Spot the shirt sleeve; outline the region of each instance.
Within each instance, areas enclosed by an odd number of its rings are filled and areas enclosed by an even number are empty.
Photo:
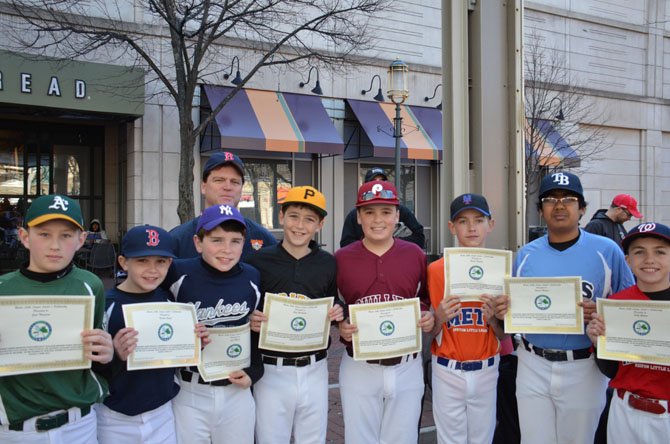
[[[347,215],[343,224],[341,238],[340,243],[340,247],[342,248],[358,240],[362,237],[362,233],[358,233],[358,226],[356,213],[356,209],[354,207]]]
[[[411,242],[417,245],[422,249],[426,248],[425,247],[425,242],[424,227],[417,219],[410,209],[402,205],[401,208],[400,220],[404,223],[406,227],[410,229],[412,233],[410,236],[404,238],[404,240]]]
[[[622,251],[618,247],[614,249],[613,258],[613,264],[612,287],[612,293],[616,293],[634,285],[635,281],[632,273],[626,261]]]

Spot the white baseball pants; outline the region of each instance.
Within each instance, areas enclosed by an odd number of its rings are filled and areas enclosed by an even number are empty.
[[[623,400],[615,393],[612,398],[608,419],[607,436],[607,440],[608,444],[623,444],[638,443],[659,444],[668,442],[670,438],[670,413],[658,414],[650,413],[632,408],[628,404],[629,392],[626,392]]]
[[[191,383],[180,379],[181,390],[172,401],[177,435],[177,443],[182,444],[222,444],[226,443],[245,444],[252,444],[254,440],[255,404],[249,388],[244,389],[235,385],[221,386],[214,386],[206,384],[199,384],[195,376]]]
[[[437,362],[437,357],[432,355],[432,390],[433,414],[436,427],[438,444],[490,444],[493,438],[496,422],[496,403],[499,359],[496,355],[495,365],[479,370],[466,371],[447,368]]]
[[[593,442],[599,419],[605,404],[605,393],[608,380],[598,369],[593,357],[570,361],[550,361],[531,352],[521,346],[517,349],[518,357],[518,369],[516,383],[516,391],[522,444],[581,444]]]
[[[129,416],[115,411],[102,404],[96,406],[98,437],[99,444],[177,444],[174,417],[171,402],[168,402],[153,410],[133,416]]]
[[[421,359],[417,358],[394,366],[383,366],[376,364],[369,364],[363,361],[356,361],[345,353],[342,357],[339,377],[342,406],[345,428],[345,443],[350,444],[416,444],[418,437],[418,426],[421,409],[421,404],[424,388]]]
[[[46,431],[35,431],[35,420],[38,418],[32,418],[24,423],[24,431],[14,431],[8,430],[8,426],[4,425],[0,427],[0,443],[5,444],[77,444],[81,443],[92,444],[97,444],[96,421],[96,414],[93,408],[88,415],[81,417],[79,408],[72,408],[68,410],[70,422],[60,427]]]
[[[292,431],[295,444],[321,444],[325,442],[328,422],[328,375],[327,358],[307,366],[301,367],[264,364],[264,375],[254,386],[253,393],[256,405],[256,443],[261,444],[285,444],[290,442]]]

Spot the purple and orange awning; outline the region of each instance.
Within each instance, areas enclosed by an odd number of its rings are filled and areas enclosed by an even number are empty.
[[[525,126],[526,135],[525,140],[526,156],[535,155],[540,166],[553,166],[576,167],[580,165],[581,160],[578,154],[566,140],[561,135],[551,121],[544,119],[535,119],[535,126],[534,130],[537,132],[534,136],[536,146],[533,148],[529,142],[531,135],[531,122],[527,118]]]
[[[243,149],[299,153],[342,154],[344,150],[344,145],[324,107],[320,97],[272,91],[249,89],[240,89],[215,117],[221,138],[221,149]],[[202,85],[203,90],[213,110],[234,89],[229,87]]]
[[[401,148],[401,157],[410,159],[439,160],[442,155],[442,115],[440,109],[407,105],[401,105],[401,113],[403,129],[403,135],[400,140]],[[373,149],[372,155],[376,157],[393,157],[395,153],[395,139],[393,135],[393,120],[395,116],[395,104],[391,103],[365,101],[346,99],[348,103],[372,145]]]

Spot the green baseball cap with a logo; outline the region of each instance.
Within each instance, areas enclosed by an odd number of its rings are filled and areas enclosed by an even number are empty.
[[[80,206],[78,202],[66,196],[58,195],[45,195],[34,200],[26,212],[25,222],[28,227],[34,227],[50,220],[62,219],[70,222],[77,226],[80,230],[85,231],[83,227],[84,223]]]

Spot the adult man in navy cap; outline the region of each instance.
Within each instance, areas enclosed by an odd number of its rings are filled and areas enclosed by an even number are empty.
[[[230,152],[216,152],[207,160],[202,174],[201,191],[205,198],[205,208],[216,205],[230,205],[237,208],[240,201],[244,182],[244,164],[238,156]],[[175,253],[178,258],[189,258],[198,256],[193,240],[199,220],[199,216],[171,230],[171,234],[175,242]],[[276,244],[276,240],[270,232],[261,225],[250,219],[245,218],[246,228],[245,242],[242,257],[242,262],[252,252],[266,246]]]
[[[605,404],[605,392],[607,380],[598,370],[589,338],[584,334],[525,334],[522,343],[518,348],[518,367],[516,390],[522,443],[550,443],[554,444],[571,442],[588,443],[593,442],[598,420]],[[556,172],[542,179],[537,207],[547,224],[548,234],[529,243],[519,250],[514,265],[514,277],[551,277],[580,276],[582,284],[581,293],[584,322],[588,324],[595,309],[597,298],[605,298],[634,284],[632,273],[626,264],[622,250],[610,239],[589,233],[579,228],[579,221],[586,209],[582,186],[578,176],[568,172]],[[507,310],[506,303],[514,304],[506,295],[496,299],[496,317],[503,319]]]
[[[424,250],[425,244],[424,228],[418,221],[410,209],[403,205],[399,205],[399,221],[394,232],[393,237],[398,238],[414,243]],[[358,224],[356,208],[353,208],[345,219],[340,242],[340,247],[343,247],[358,240],[361,240],[363,236],[363,231],[360,224]],[[381,167],[373,167],[367,171],[364,183],[376,180],[388,181],[388,178],[384,171]]]

